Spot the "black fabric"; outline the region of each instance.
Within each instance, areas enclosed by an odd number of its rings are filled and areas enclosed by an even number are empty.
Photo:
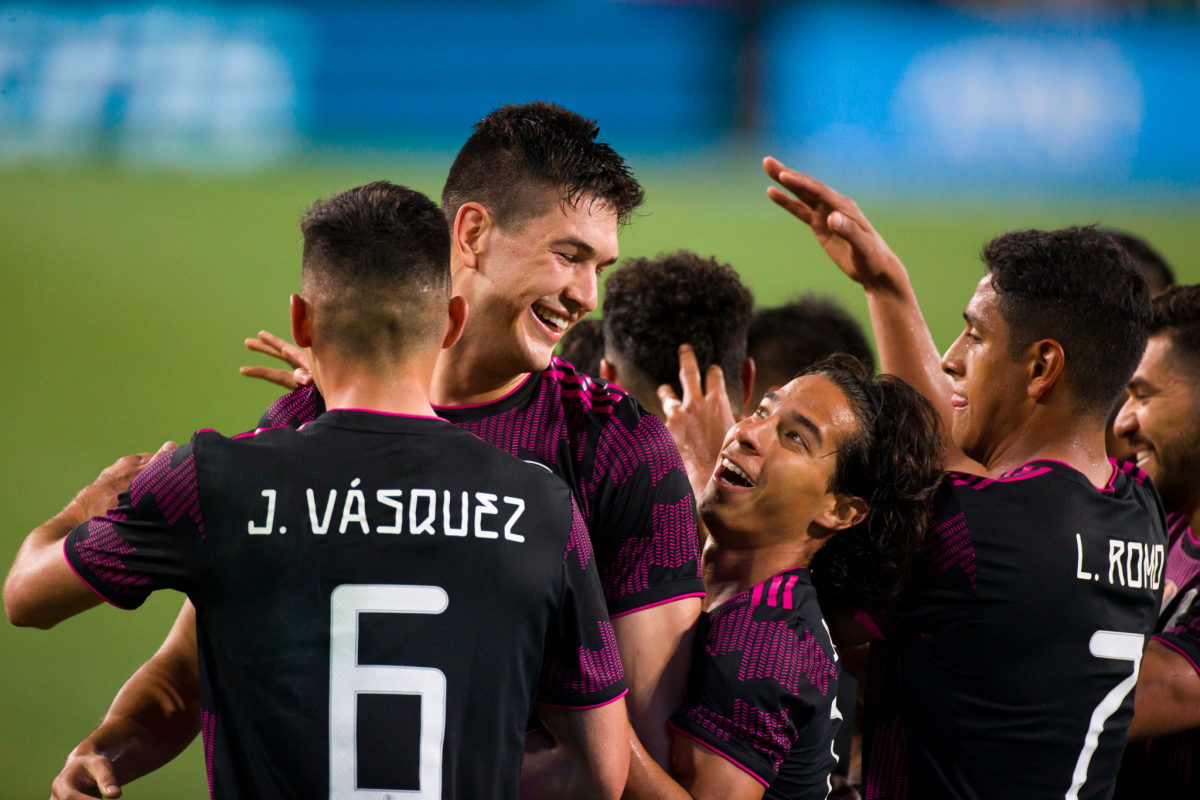
[[[951,472],[934,501],[934,525],[926,553],[904,595],[890,608],[871,614],[884,639],[871,644],[870,675],[866,690],[864,780],[867,796],[878,798],[1064,798],[1103,800],[1111,795],[1132,715],[1135,666],[1154,628],[1161,599],[1167,529],[1159,498],[1144,473],[1127,463],[1116,469],[1109,487],[1099,491],[1081,473],[1059,462],[1035,461],[995,480]],[[1105,716],[1081,786],[1075,778],[1090,727]],[[1108,697],[1120,704],[1097,710]]]
[[[523,463],[442,420],[334,410],[300,431],[284,428],[229,439],[201,431],[162,466],[144,471],[116,509],[73,530],[64,549],[74,568],[96,591],[132,606],[158,587],[185,590],[197,606],[204,728],[214,798],[329,798],[338,779],[397,788],[418,779],[427,791],[440,779],[444,798],[516,797],[527,721],[535,700],[580,708],[619,698],[625,687],[596,567],[568,488],[543,469]],[[362,760],[411,745],[414,738],[434,750],[381,765]],[[402,727],[387,724],[418,705],[421,717]],[[444,708],[444,735],[436,726]]]

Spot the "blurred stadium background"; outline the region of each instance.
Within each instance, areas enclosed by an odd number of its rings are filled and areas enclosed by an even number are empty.
[[[865,304],[798,226],[764,198],[759,158],[770,151],[855,196],[909,267],[940,346],[950,343],[979,270],[977,253],[988,237],[1010,228],[1096,222],[1142,234],[1168,258],[1184,283],[1200,280],[1200,3],[607,2],[603,0],[429,0],[425,2],[209,4],[72,3],[0,8],[0,394],[0,484],[4,490],[0,561],[8,564],[23,536],[117,456],[210,426],[229,433],[251,428],[276,391],[236,374],[250,360],[240,341],[262,327],[287,332],[286,296],[298,285],[298,214],[317,196],[383,177],[436,194],[451,159],[472,123],[498,104],[547,98],[599,120],[603,136],[629,157],[649,193],[646,211],[621,235],[623,256],[685,247],[732,262],[766,305],[807,289],[838,295],[865,322]],[[96,724],[118,687],[163,638],[182,598],[162,595],[137,614],[103,608],[47,633],[0,627],[0,798],[44,797],[67,752]],[[126,798],[206,797],[201,755],[195,746],[174,765],[127,788]]]

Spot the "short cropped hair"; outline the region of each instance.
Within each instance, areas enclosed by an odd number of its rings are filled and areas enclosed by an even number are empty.
[[[302,219],[303,247],[302,285],[305,295],[315,306],[314,332],[349,358],[387,366],[404,357],[409,346],[440,330],[444,322],[451,286],[449,258],[450,242],[445,220],[435,203],[420,192],[379,180],[315,202]]]
[[[1152,311],[1150,329],[1150,336],[1163,335],[1169,336],[1171,356],[1192,375],[1200,375],[1200,285],[1173,286],[1151,300]]]
[[[539,101],[521,105],[505,105],[493,111],[474,126],[474,132],[460,150],[451,167],[442,194],[442,209],[451,228],[460,206],[472,201],[481,203],[503,228],[513,229],[546,211],[554,201],[567,205],[597,201],[607,204],[617,215],[619,224],[624,225],[633,211],[643,202],[644,192],[623,159],[607,144],[596,140],[599,132],[596,122],[553,104]]]
[[[871,348],[861,325],[833,299],[810,294],[778,307],[761,309],[756,312],[748,334],[748,354],[755,360],[759,374],[771,383],[786,383],[815,363],[835,353],[849,353],[864,363],[868,372],[873,372],[874,364]]]
[[[678,347],[689,343],[694,349],[701,372],[714,363],[722,368],[730,398],[741,398],[741,368],[746,356],[746,339],[753,312],[753,296],[730,265],[683,250],[653,258],[630,258],[607,279],[603,308],[604,344],[656,386],[669,383],[680,396]]]
[[[1105,230],[1130,255],[1147,279],[1152,295],[1159,294],[1174,284],[1176,280],[1174,272],[1166,260],[1145,239],[1126,232]]]
[[[1148,282],[1126,251],[1110,236],[1089,225],[1051,231],[1025,230],[1006,233],[987,243],[982,254],[998,298],[998,308],[1011,330],[1010,353],[1014,358],[1035,341],[1054,338],[1063,348],[1066,359],[1063,377],[1081,412],[1108,415],[1139,363],[1147,341],[1150,318]]]
[[[599,375],[599,366],[604,354],[603,322],[599,319],[583,319],[576,323],[563,334],[559,344],[559,354],[561,358],[570,363],[579,371],[587,375],[595,377]]]

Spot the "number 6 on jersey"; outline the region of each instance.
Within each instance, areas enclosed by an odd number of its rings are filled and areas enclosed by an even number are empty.
[[[349,800],[367,797],[381,798],[398,790],[362,789],[358,786],[357,730],[356,719],[359,694],[417,695],[420,699],[419,790],[402,792],[408,800],[434,800],[441,797],[442,758],[446,713],[446,677],[437,668],[358,664],[358,618],[360,613],[441,614],[448,606],[448,596],[441,587],[410,585],[346,585],[338,586],[331,595],[329,730],[330,766],[330,800]]]

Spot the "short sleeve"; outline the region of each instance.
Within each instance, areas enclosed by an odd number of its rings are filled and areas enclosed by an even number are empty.
[[[204,530],[198,488],[194,438],[190,443],[154,461],[135,479],[129,490],[121,495],[115,508],[76,527],[64,540],[64,553],[73,571],[98,594],[113,605],[128,609],[139,607],[152,591],[168,588],[194,594],[199,586],[202,566]]]
[[[586,525],[572,499],[572,524],[562,563],[562,593],[559,605],[547,632],[537,698],[538,702],[567,708],[591,708],[614,701],[626,693],[626,684],[613,628],[608,616]]]
[[[678,599],[703,596],[704,589],[699,570],[699,541],[694,496],[675,443],[659,418],[636,409],[612,416],[597,441],[593,474],[600,476],[592,492],[588,525],[597,548],[600,575],[609,611],[614,617]],[[632,409],[634,401],[625,400]]]
[[[284,426],[297,428],[314,420],[326,410],[323,397],[314,385],[299,387],[274,401],[268,408],[261,418],[257,428],[263,429]]]
[[[965,617],[972,607],[977,585],[975,552],[968,521],[958,500],[958,492],[969,491],[968,482],[978,477],[957,473],[949,473],[933,499],[926,544],[914,567],[910,580],[899,597],[885,607],[860,611],[854,617],[881,638],[897,635],[926,633],[939,626],[951,624]]]
[[[690,675],[687,700],[670,720],[678,735],[685,735],[719,754],[767,787],[775,783],[786,758],[799,755],[789,762],[789,769],[800,769],[805,774],[789,774],[788,785],[813,785],[825,790],[825,782],[836,763],[831,749],[839,718],[833,710],[837,689],[837,668],[818,636],[804,627],[794,628],[771,607],[729,600],[702,630],[702,641],[698,641]]]
[[[1196,670],[1200,673],[1200,607],[1194,604],[1185,612],[1167,629],[1153,637],[1186,658]]]

